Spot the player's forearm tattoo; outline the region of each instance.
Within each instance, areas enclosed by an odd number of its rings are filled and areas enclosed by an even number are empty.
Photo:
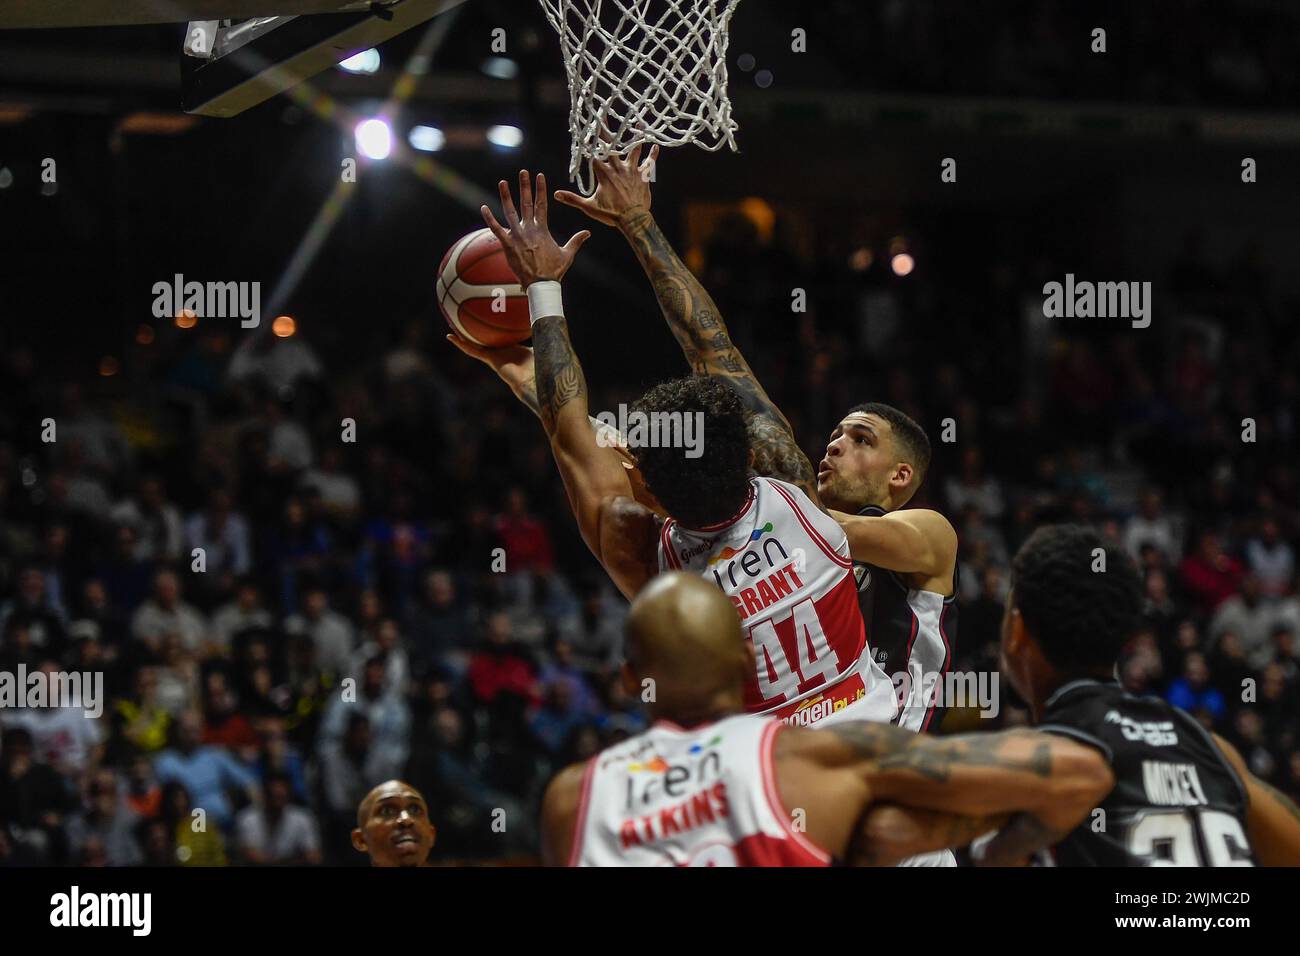
[[[535,362],[535,380],[539,414],[547,434],[554,434],[558,415],[566,405],[585,394],[586,390],[585,378],[569,338],[566,324],[561,317],[548,317],[538,321],[533,327]]]
[[[736,389],[749,412],[750,443],[755,453],[755,473],[795,483],[817,502],[815,469],[795,440],[788,422],[768,397],[730,337],[715,303],[675,252],[650,213],[641,210],[620,224],[653,286],[662,311],[687,360],[693,374],[717,376]]]
[[[1011,743],[1017,738],[988,734],[975,734],[945,739],[919,738],[914,734],[891,726],[853,722],[827,728],[862,757],[873,759],[881,769],[909,769],[938,782],[949,780],[954,767],[995,767],[1029,773],[1046,779],[1052,773],[1051,744],[1046,740],[1036,740],[1030,754],[1017,753]]]
[[[819,500],[816,491],[816,475],[810,460],[798,445],[788,427],[776,412],[752,411],[748,424],[750,445],[755,454],[754,472],[791,482],[804,490],[815,503]],[[737,380],[730,380],[742,395],[742,400],[752,408],[752,399],[745,396],[747,385]]]
[[[622,228],[651,282],[662,311],[674,336],[686,354],[694,374],[714,374],[720,369],[738,375],[754,377],[743,357],[729,337],[716,305],[708,293],[678,256],[650,213],[643,211],[634,214],[622,223]]]

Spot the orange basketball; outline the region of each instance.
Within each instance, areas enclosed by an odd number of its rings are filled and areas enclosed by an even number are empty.
[[[484,346],[494,347],[525,341],[531,336],[527,296],[507,262],[500,242],[487,227],[461,237],[446,254],[440,265],[437,281],[437,298],[440,309],[452,329],[464,338]]]

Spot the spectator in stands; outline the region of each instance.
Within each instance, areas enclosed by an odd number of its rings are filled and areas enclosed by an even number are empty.
[[[485,623],[483,642],[471,660],[467,676],[470,689],[476,701],[485,705],[492,705],[500,694],[509,693],[530,701],[536,698],[536,682],[534,669],[529,660],[515,649],[512,640],[510,617],[502,611],[489,616]]]
[[[250,806],[239,813],[235,826],[235,842],[239,855],[245,863],[256,865],[314,865],[323,862],[316,821],[310,812],[291,803],[291,786],[287,777],[272,773],[263,782],[263,799],[260,806]]]
[[[123,746],[140,753],[152,754],[162,750],[168,744],[172,713],[161,705],[158,699],[158,681],[157,670],[152,667],[140,667],[135,673],[134,687],[130,696],[115,700],[113,704],[113,718],[114,735],[124,737]]]
[[[1260,580],[1252,574],[1247,574],[1241,579],[1238,593],[1219,604],[1210,625],[1210,637],[1212,642],[1225,632],[1232,631],[1240,640],[1249,663],[1256,668],[1261,668],[1272,660],[1274,651],[1271,636],[1276,617],[1276,611],[1262,599]]]
[[[183,786],[187,805],[192,797],[195,804],[206,812],[209,821],[222,829],[227,829],[233,821],[234,811],[228,792],[234,792],[247,801],[256,800],[256,776],[232,756],[225,747],[201,744],[202,718],[195,712],[186,712],[176,721],[173,728],[173,746],[160,754],[155,764],[158,779],[164,786],[163,800],[164,812],[170,807],[174,811],[180,800],[173,789],[169,802],[167,784],[178,783]]]
[[[1006,509],[1002,488],[996,478],[985,473],[982,455],[977,447],[968,447],[962,451],[960,476],[949,478],[945,485],[945,491],[950,507],[958,511],[973,507],[981,517],[993,521],[1000,519]]]
[[[202,867],[225,866],[228,859],[221,829],[212,825],[210,810],[201,803],[196,806],[187,787],[177,779],[164,784],[161,795],[162,819],[166,822],[176,863],[183,866]]]
[[[102,722],[102,715],[90,716],[86,708],[95,707],[106,710],[108,702],[104,700],[92,700],[93,688],[87,688],[85,699],[60,700],[57,707],[52,697],[47,699],[47,705],[0,709],[0,726],[7,728],[22,727],[30,733],[36,759],[71,779],[98,766],[103,753],[106,735]],[[60,665],[57,661],[46,659],[39,666],[48,687],[53,687],[59,682]]]
[[[192,653],[198,653],[206,643],[208,630],[206,619],[197,609],[182,599],[180,579],[173,570],[161,570],[155,576],[153,597],[138,608],[131,620],[132,637],[140,641],[154,653],[161,653],[163,638],[168,635],[177,636],[183,648]]]
[[[411,722],[409,705],[399,689],[388,686],[386,682],[387,669],[383,657],[373,657],[365,662],[359,685],[350,694],[347,690],[328,705],[322,719],[319,734],[321,755],[342,748],[353,714],[363,714],[367,719],[367,768],[381,779],[399,776],[409,755]]]
[[[1245,550],[1248,567],[1259,582],[1261,594],[1268,600],[1283,596],[1288,591],[1295,574],[1296,566],[1294,549],[1282,538],[1277,520],[1268,518],[1263,521],[1259,534],[1247,541]]]
[[[367,661],[373,658],[381,658],[385,667],[385,686],[402,695],[406,695],[410,684],[411,664],[397,623],[392,618],[383,618],[378,622],[373,640],[366,640],[354,655],[350,673],[358,673],[362,671]]]
[[[98,840],[98,853],[106,866],[137,866],[144,860],[134,834],[140,818],[125,802],[116,776],[110,768],[99,768],[88,777],[81,813],[69,817],[67,832],[71,851],[74,856],[88,855],[87,842]]]
[[[26,728],[8,725],[0,739],[0,834],[7,834],[21,856],[31,863],[57,865],[67,862],[67,842],[64,823],[72,806],[63,780],[54,768],[36,759],[32,735]]]
[[[461,675],[466,671],[474,641],[473,623],[469,609],[459,598],[453,577],[445,569],[435,568],[426,573],[419,599],[412,603],[406,615],[406,629],[410,639],[413,657],[422,665],[437,664]]]
[[[230,653],[234,637],[244,631],[268,628],[274,623],[270,612],[262,606],[261,593],[255,581],[250,578],[244,578],[239,582],[233,599],[220,606],[213,615],[210,630],[211,640],[216,649],[225,656]]]
[[[208,588],[213,593],[233,587],[234,580],[250,571],[252,564],[250,535],[247,520],[234,508],[230,494],[219,489],[211,492],[206,509],[191,516],[186,523],[187,546],[191,549],[202,549],[204,553],[206,580],[216,582]]]
[[[1204,655],[1197,651],[1188,654],[1185,659],[1183,674],[1170,685],[1165,695],[1171,703],[1199,717],[1208,717],[1212,724],[1221,721],[1228,710],[1222,694],[1209,685],[1209,672]]]
[[[558,632],[565,643],[571,647],[574,664],[587,672],[603,673],[617,668],[622,659],[624,610],[622,601],[612,595],[607,588],[589,582],[582,591],[579,609],[558,621]]]
[[[1243,573],[1242,565],[1236,559],[1225,553],[1219,535],[1212,531],[1204,531],[1198,537],[1195,552],[1184,559],[1180,567],[1180,574],[1183,585],[1199,610],[1210,613],[1236,592]]]
[[[1181,553],[1179,538],[1173,522],[1165,512],[1163,499],[1158,489],[1148,488],[1141,495],[1138,511],[1128,519],[1124,531],[1124,547],[1136,559],[1141,559],[1143,545],[1149,545],[1157,549],[1168,564],[1174,562]]]
[[[179,509],[166,499],[163,483],[157,476],[146,476],[140,480],[136,495],[122,500],[111,510],[110,519],[117,525],[130,527],[134,535],[133,557],[140,562],[174,563],[183,559],[184,531]]]
[[[285,622],[285,630],[291,634],[303,634],[309,636],[314,646],[315,663],[321,670],[339,677],[347,676],[354,650],[354,629],[347,619],[330,608],[327,595],[323,588],[314,587],[305,593],[303,613],[291,615]]]
[[[64,617],[50,602],[44,573],[36,566],[28,566],[19,571],[17,593],[13,598],[0,604],[0,632],[4,631],[10,620],[17,620],[27,631],[27,637],[32,647],[47,653],[58,655],[62,650],[65,637]]]

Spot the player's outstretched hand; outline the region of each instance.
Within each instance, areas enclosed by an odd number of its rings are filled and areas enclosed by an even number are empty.
[[[568,271],[579,248],[592,235],[588,229],[578,232],[561,248],[549,232],[547,221],[547,197],[545,176],[537,174],[537,194],[535,200],[528,171],[521,170],[519,176],[520,209],[515,208],[509,185],[505,180],[499,182],[499,192],[507,226],[500,224],[486,205],[481,207],[481,212],[488,227],[501,242],[507,261],[524,287],[541,280],[559,280]]]
[[[612,155],[605,160],[593,164],[597,187],[592,197],[584,197],[567,190],[558,190],[555,194],[555,201],[577,208],[593,219],[608,225],[617,227],[621,218],[637,211],[648,211],[651,203],[650,185],[659,153],[659,146],[654,144],[643,162],[641,158],[643,144],[636,144],[625,159]]]

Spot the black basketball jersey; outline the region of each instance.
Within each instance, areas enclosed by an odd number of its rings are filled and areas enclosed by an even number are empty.
[[[1066,736],[1098,748],[1106,757],[1116,777],[1115,787],[1098,808],[1050,852],[1054,864],[1065,866],[1254,866],[1254,857],[1247,833],[1247,797],[1243,782],[1204,729],[1192,716],[1159,698],[1129,695],[1117,682],[1086,679],[1062,685],[1048,700],[1038,729]]]
[[[944,711],[945,677],[950,667],[957,630],[956,575],[954,570],[954,594],[948,597],[910,587],[897,573],[855,560],[854,567],[860,608],[875,661],[892,681],[901,701],[894,723],[906,729],[924,731],[940,726]],[[868,516],[881,516],[887,512],[877,506],[867,506],[857,513]]]

